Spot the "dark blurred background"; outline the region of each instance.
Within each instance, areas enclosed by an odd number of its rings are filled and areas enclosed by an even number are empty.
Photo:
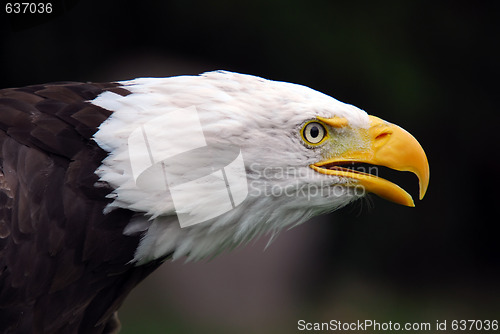
[[[413,208],[398,206],[373,196],[328,216],[320,217],[281,235],[264,251],[267,242],[265,238],[211,261],[185,264],[181,261],[165,264],[130,295],[120,312],[124,333],[296,333],[298,319],[314,322],[336,319],[344,322],[368,319],[384,322],[434,322],[458,319],[500,320],[500,258],[498,205],[499,141],[499,2],[433,1],[343,2],[339,1],[198,1],[52,1],[54,13],[37,15],[5,14],[5,1],[0,9],[0,88],[56,81],[113,81],[145,76],[168,76],[224,69],[307,85],[409,130],[425,148],[432,172],[428,195]],[[415,198],[417,191],[417,179],[405,177]]]

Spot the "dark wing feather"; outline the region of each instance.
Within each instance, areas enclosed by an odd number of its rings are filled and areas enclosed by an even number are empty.
[[[129,264],[141,236],[125,236],[121,233],[133,213],[126,210],[115,210],[105,216],[102,211],[109,202],[105,197],[112,189],[102,184],[97,187],[98,179],[94,172],[107,154],[90,139],[100,125],[112,112],[86,102],[107,90],[124,96],[130,93],[117,84],[57,83],[52,84],[0,90],[0,333],[100,333],[110,331],[115,325],[114,313],[130,290],[141,280],[158,266],[159,262],[139,267]]]

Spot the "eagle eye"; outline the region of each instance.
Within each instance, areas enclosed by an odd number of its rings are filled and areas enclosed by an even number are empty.
[[[311,122],[306,123],[302,130],[302,136],[304,140],[307,144],[314,145],[321,143],[326,136],[327,133],[324,127],[321,123],[315,121],[311,121]]]

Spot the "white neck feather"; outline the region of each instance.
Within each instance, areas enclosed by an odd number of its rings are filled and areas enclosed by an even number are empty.
[[[132,93],[124,97],[107,91],[90,102],[114,112],[100,127],[94,138],[98,145],[110,153],[95,173],[115,189],[109,196],[114,200],[106,209],[125,208],[138,213],[123,233],[136,233],[147,229],[133,259],[139,265],[172,253],[174,258],[185,256],[193,260],[211,256],[268,232],[274,235],[284,228],[299,224],[318,214],[334,210],[360,197],[347,187],[339,187],[328,193],[317,189],[332,189],[332,185],[342,183],[338,178],[321,175],[312,171],[307,165],[315,162],[318,153],[303,146],[295,134],[305,121],[317,117],[346,117],[353,126],[366,127],[369,121],[365,112],[306,87],[227,72],[211,72],[203,75],[167,78],[142,78],[120,83]],[[130,139],[138,130],[147,128],[155,133],[154,150],[168,156],[174,155],[172,141],[179,140],[179,145],[186,142],[186,134],[193,136],[187,142],[195,146],[197,130],[201,125],[206,143],[212,148],[209,159],[202,154],[185,162],[179,169],[168,169],[182,179],[185,169],[206,168],[210,165],[224,166],[235,153],[230,147],[240,149],[248,181],[248,196],[232,210],[202,223],[181,228],[170,191],[157,178],[161,170],[148,169],[138,179],[131,162]],[[198,193],[189,193],[192,212],[209,202],[212,208],[223,202],[216,191],[207,184],[196,184]],[[200,120],[186,120],[181,111],[195,106]],[[144,157],[153,159],[150,148],[142,150]],[[311,185],[316,186],[316,193],[311,192]],[[173,166],[157,164],[167,169]],[[139,181],[147,186],[138,186]]]

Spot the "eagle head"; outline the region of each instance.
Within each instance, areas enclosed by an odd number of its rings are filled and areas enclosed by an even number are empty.
[[[414,206],[412,197],[396,184],[377,176],[377,168],[381,166],[396,170],[414,172],[420,181],[420,200],[424,196],[429,182],[429,169],[426,155],[416,139],[400,127],[368,114],[362,110],[304,86],[218,70],[200,75],[165,78],[141,78],[119,83],[131,94],[121,95],[106,91],[90,103],[114,111],[94,136],[95,143],[108,152],[108,156],[96,172],[101,180],[115,189],[108,195],[112,200],[105,210],[123,208],[135,211],[134,217],[123,233],[144,235],[132,261],[140,265],[155,259],[186,256],[194,260],[212,256],[266,233],[276,234],[281,230],[304,222],[313,216],[333,211],[369,193],[406,206]]]

